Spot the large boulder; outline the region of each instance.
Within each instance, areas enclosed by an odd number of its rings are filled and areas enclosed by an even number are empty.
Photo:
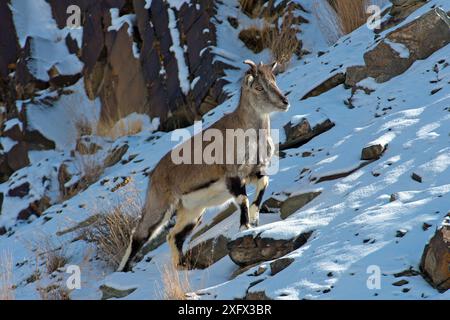
[[[390,13],[391,15],[396,17],[397,18],[403,18],[407,16],[412,12],[427,2],[427,0],[391,0],[389,1],[393,4],[391,8]]]
[[[450,214],[446,219],[442,227],[438,229],[427,245],[425,247],[421,261],[420,268],[426,280],[428,280],[435,288],[441,292],[447,291],[450,287]]]
[[[319,191],[311,191],[313,192],[308,192],[297,195],[290,197],[284,201],[281,205],[280,210],[280,215],[282,219],[285,219],[300,209],[320,195],[322,193]]]
[[[276,239],[265,237],[249,235],[243,235],[228,243],[229,255],[233,262],[242,267],[253,265],[259,262],[273,260],[281,257],[297,249],[306,243],[313,231],[303,233],[291,239]]]
[[[192,248],[188,250],[184,256],[184,260],[187,266],[191,269],[204,269],[208,267],[218,261],[224,257],[228,254],[228,249],[227,245],[230,240],[222,235],[217,236],[219,237],[209,239],[196,245]]]
[[[102,294],[101,300],[116,299],[120,299],[126,297],[134,292],[137,288],[123,289],[117,289],[111,286],[105,285],[105,284],[100,286],[100,290]]]
[[[375,160],[379,159],[385,150],[386,146],[384,145],[379,144],[375,144],[363,148],[361,154],[361,160]]]
[[[335,126],[335,125],[331,120],[327,119],[317,124],[312,128],[310,124],[307,119],[302,119],[299,123],[295,123],[290,122],[285,125],[284,129],[286,137],[286,141],[280,144],[279,149],[284,150],[292,148],[297,148],[306,143],[315,137],[329,130]]]
[[[450,43],[450,29],[448,24],[449,18],[442,9],[436,8],[405,25],[391,32],[383,39],[371,50],[365,53],[364,58],[365,66],[354,66],[347,69],[346,81],[346,85],[351,87],[355,86],[358,82],[367,77],[371,77],[380,83],[385,82],[406,71],[415,61],[425,59],[438,50]]]

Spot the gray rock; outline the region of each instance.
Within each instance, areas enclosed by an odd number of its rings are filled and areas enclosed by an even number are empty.
[[[427,0],[390,0],[390,1],[393,5],[391,8],[390,14],[397,17],[398,18],[404,18],[410,14],[412,12],[427,2]]]
[[[380,144],[375,144],[377,145],[373,145],[363,148],[361,154],[361,160],[375,160],[380,158],[380,157],[383,153],[386,147]]]
[[[126,144],[124,144],[119,147],[114,148],[108,155],[104,161],[104,163],[105,167],[109,167],[113,166],[119,162],[128,150],[129,146]]]
[[[270,264],[271,274],[272,276],[275,275],[280,272],[286,268],[295,261],[293,258],[280,258],[282,259],[278,259],[271,263]]]
[[[335,126],[335,125],[332,121],[328,119],[316,125],[311,129],[309,122],[305,119],[298,124],[294,125],[290,122],[284,126],[284,128],[286,135],[286,141],[279,146],[279,150],[284,150],[292,148],[297,148],[306,143],[315,137],[329,130]]]
[[[419,175],[415,173],[412,173],[411,178],[415,181],[421,183],[422,183],[422,177]]]
[[[438,230],[425,247],[422,257],[420,267],[424,277],[431,285],[441,292],[444,292],[450,289],[450,270],[449,266],[450,260],[450,228],[449,224],[445,224]]]
[[[204,269],[210,266],[221,259],[228,254],[228,249],[227,245],[230,240],[222,235],[220,235],[216,238],[212,238],[200,243],[186,252],[184,259],[189,269]]]
[[[133,288],[125,290],[120,290],[106,285],[102,285],[99,289],[101,290],[102,294],[102,300],[107,300],[112,298],[116,298],[118,299],[123,298],[129,295],[134,292],[137,288]]]
[[[340,85],[345,83],[346,79],[346,75],[342,73],[338,73],[326,80],[322,83],[313,89],[300,99],[303,100],[313,97],[318,96]]]
[[[283,202],[280,209],[280,215],[282,219],[285,219],[300,209],[313,200],[322,193],[320,192],[310,192],[298,195],[289,198],[284,201]]]
[[[356,83],[367,77],[371,77],[380,83],[385,82],[406,71],[415,61],[425,59],[438,50],[450,43],[450,29],[448,23],[449,19],[446,13],[439,9],[433,9],[403,26],[391,32],[372,49],[364,54],[365,66],[355,66],[347,68],[346,83],[347,86],[355,87]],[[389,42],[398,44],[405,47],[405,53],[407,49],[410,55],[401,55],[390,46]]]
[[[259,236],[254,237],[251,235],[242,236],[228,243],[229,256],[237,265],[244,267],[249,265],[253,265],[259,262],[273,260],[281,257],[297,249],[306,243],[312,233],[312,231],[301,234],[291,239],[282,239],[262,238]]]

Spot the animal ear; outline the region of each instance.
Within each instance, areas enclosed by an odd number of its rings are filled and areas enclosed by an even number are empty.
[[[275,72],[276,68],[277,70],[278,65],[279,64],[275,61],[271,64],[271,68],[272,72]]]
[[[253,74],[256,74],[257,70],[257,65],[251,60],[248,59],[244,61],[244,63],[249,65]]]
[[[251,74],[247,74],[245,77],[244,83],[245,81],[246,86],[250,87],[252,84],[254,80],[254,78]]]

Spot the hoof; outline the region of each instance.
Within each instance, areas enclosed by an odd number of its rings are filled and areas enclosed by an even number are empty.
[[[178,270],[189,270],[189,263],[185,257],[184,257],[177,263],[176,268]]]
[[[241,225],[239,229],[240,232],[247,230],[251,228],[250,224],[244,224],[246,225]]]
[[[253,228],[260,226],[259,225],[259,219],[251,222],[250,221],[250,226]]]

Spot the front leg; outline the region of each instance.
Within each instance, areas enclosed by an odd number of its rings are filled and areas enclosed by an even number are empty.
[[[249,202],[246,191],[246,187],[244,182],[241,178],[237,177],[228,178],[227,183],[227,187],[230,193],[234,198],[240,208],[240,231],[246,230],[250,228],[249,219]]]
[[[250,208],[249,215],[250,224],[255,227],[256,226],[258,226],[259,222],[259,212],[261,204],[265,191],[267,188],[269,181],[268,176],[262,174],[262,173],[258,172],[252,182],[256,185],[256,190],[254,199],[252,204]]]

